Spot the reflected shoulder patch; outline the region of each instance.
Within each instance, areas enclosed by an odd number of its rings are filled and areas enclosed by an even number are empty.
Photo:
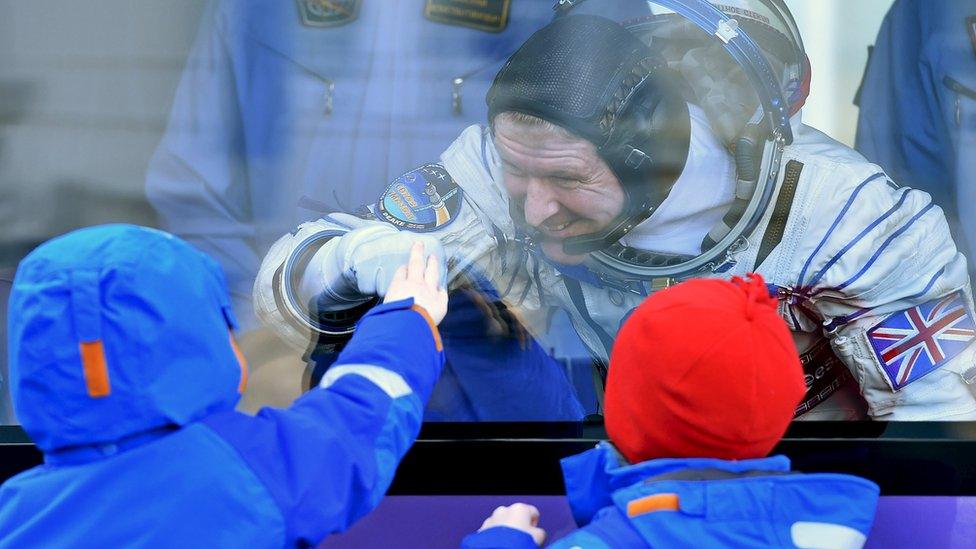
[[[297,5],[302,24],[311,27],[331,27],[345,24],[355,20],[358,16],[361,0],[297,0]]]
[[[467,27],[490,32],[500,32],[505,29],[508,23],[511,0],[427,0],[424,10],[424,16],[428,19],[435,22],[450,25]]]
[[[456,218],[461,207],[462,191],[444,167],[438,164],[428,164],[404,174],[395,179],[387,188],[378,201],[375,209],[377,216],[399,228],[415,232],[430,232],[449,225]]]

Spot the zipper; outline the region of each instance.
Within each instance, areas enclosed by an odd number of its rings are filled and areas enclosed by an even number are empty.
[[[795,160],[789,160],[786,165],[783,182],[778,194],[773,212],[765,230],[754,265],[753,270],[757,270],[773,250],[782,240],[789,218],[804,164]]]
[[[463,116],[463,100],[462,87],[467,80],[486,71],[491,68],[502,63],[514,53],[513,51],[502,57],[494,59],[452,79],[452,113],[456,116]]]
[[[943,80],[943,84],[956,93],[954,108],[955,106],[955,122],[958,128],[961,126],[962,119],[961,98],[963,96],[976,100],[976,91],[966,86],[948,75],[946,75]]]

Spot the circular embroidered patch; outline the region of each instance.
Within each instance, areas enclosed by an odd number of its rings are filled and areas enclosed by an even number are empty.
[[[416,232],[427,232],[439,229],[449,224],[456,218],[461,206],[462,191],[447,171],[439,164],[428,164],[401,175],[391,183],[380,198],[376,209],[382,219],[400,228]]]
[[[345,24],[355,20],[358,16],[361,0],[297,0],[298,4],[299,14],[304,25],[312,27],[331,27]]]

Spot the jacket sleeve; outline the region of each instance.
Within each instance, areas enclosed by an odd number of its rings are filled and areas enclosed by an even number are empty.
[[[250,329],[256,323],[250,308],[250,291],[260,260],[256,247],[251,207],[241,103],[232,53],[234,33],[228,29],[230,19],[225,2],[214,2],[204,17],[178,86],[166,132],[147,168],[146,185],[147,198],[158,213],[164,227],[218,260],[227,275],[230,293],[243,329]]]
[[[462,549],[534,549],[538,547],[528,533],[510,527],[496,526],[466,536],[462,541],[461,545]]]
[[[972,293],[964,259],[953,243],[944,214],[925,192],[895,185],[875,165],[838,165],[825,166],[831,174],[831,184],[820,185],[805,214],[807,229],[794,257],[793,276],[798,282],[789,301],[786,318],[794,327],[808,331],[823,329],[838,357],[844,361],[858,382],[872,418],[886,420],[959,420],[976,418],[976,401],[969,385],[976,373],[976,334],[973,330]]]
[[[584,547],[588,549],[609,549],[619,547],[649,547],[648,542],[641,537],[622,514],[611,509],[607,510],[598,516],[596,520],[546,545],[550,549],[571,549],[575,547]],[[528,549],[537,547],[529,534],[512,528],[499,526],[490,528],[469,535],[462,540],[461,549]]]
[[[319,385],[301,397],[288,410],[264,408],[254,417],[230,411],[211,416],[204,422],[238,451],[243,460],[262,482],[281,510],[288,534],[288,546],[298,543],[315,544],[329,534],[343,531],[377,505],[391,483],[398,464],[419,433],[423,409],[444,362],[439,333],[425,312],[409,299],[376,307],[361,320],[353,338]]]

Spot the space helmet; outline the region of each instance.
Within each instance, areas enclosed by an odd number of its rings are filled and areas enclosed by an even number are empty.
[[[511,109],[547,120],[593,142],[626,191],[628,203],[620,217],[599,233],[568,238],[562,243],[567,254],[589,254],[589,266],[619,279],[685,278],[726,269],[748,234],[757,226],[774,195],[783,147],[793,141],[790,117],[801,109],[809,92],[810,70],[796,24],[782,0],[559,0],[554,7],[558,16],[550,27],[561,24],[572,33],[568,38],[550,31],[542,46],[521,57],[529,61],[514,64],[518,51],[499,73],[488,96],[489,116]],[[633,249],[622,244],[619,239],[659,208],[682,169],[688,146],[686,102],[702,108],[714,132],[736,160],[736,194],[731,208],[703,241],[700,254],[688,256]],[[592,29],[600,25],[580,21],[599,18],[611,22],[638,40],[627,41],[610,28],[611,37],[588,34],[573,27]],[[617,53],[612,60],[604,60],[608,46]],[[544,28],[526,42],[526,47],[548,30]],[[591,73],[602,69],[595,85]],[[580,22],[573,26],[562,21],[574,19]]]

